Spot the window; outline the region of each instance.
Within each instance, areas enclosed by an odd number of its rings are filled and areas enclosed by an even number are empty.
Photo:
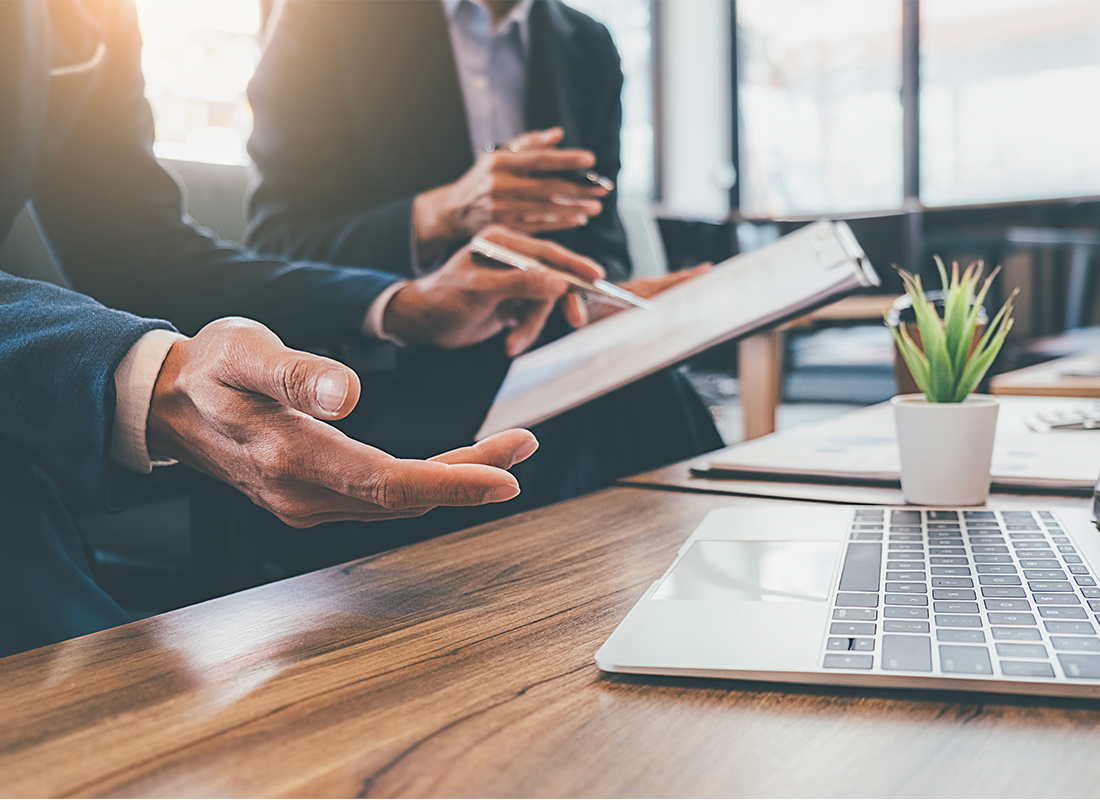
[[[739,85],[740,177],[741,212],[750,217],[776,217],[799,214],[897,208],[902,202],[901,2],[870,2],[866,0],[739,0],[737,4]]]
[[[144,43],[142,60],[147,96],[152,106],[156,128],[155,152],[159,157],[224,164],[248,164],[246,146],[252,127],[252,115],[244,93],[261,55],[259,44],[260,10],[258,0],[136,0]]]
[[[652,89],[651,0],[567,0],[568,4],[606,25],[614,38],[621,60],[624,75],[622,147],[622,170],[619,181],[620,194],[627,199],[650,200],[654,192],[654,139]]]
[[[927,206],[1100,194],[1100,2],[1086,0],[925,0],[921,4],[921,195]]]

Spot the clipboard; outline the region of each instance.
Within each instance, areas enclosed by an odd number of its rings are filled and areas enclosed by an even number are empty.
[[[651,309],[627,309],[514,359],[476,438],[480,440],[505,429],[535,425],[722,343],[795,318],[855,290],[879,285],[879,278],[845,222],[822,221],[793,232],[766,247],[728,259],[705,274],[670,289],[654,298]]]

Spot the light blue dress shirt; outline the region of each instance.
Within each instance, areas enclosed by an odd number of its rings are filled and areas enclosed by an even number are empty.
[[[525,131],[525,108],[529,47],[529,16],[533,0],[521,0],[494,27],[487,7],[479,0],[442,0],[445,10],[468,121],[469,132],[475,158],[488,144],[508,142]]]

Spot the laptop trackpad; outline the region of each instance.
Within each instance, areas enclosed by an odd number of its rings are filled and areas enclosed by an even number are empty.
[[[829,541],[762,541],[696,540],[652,596],[657,600],[812,602],[828,601],[840,543]]]

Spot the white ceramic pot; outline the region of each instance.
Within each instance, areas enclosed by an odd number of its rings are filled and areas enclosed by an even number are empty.
[[[961,403],[929,403],[922,393],[896,396],[891,401],[894,407],[901,464],[901,488],[907,502],[922,505],[950,506],[983,504],[989,494],[991,462],[999,404],[994,397],[973,394]]]

